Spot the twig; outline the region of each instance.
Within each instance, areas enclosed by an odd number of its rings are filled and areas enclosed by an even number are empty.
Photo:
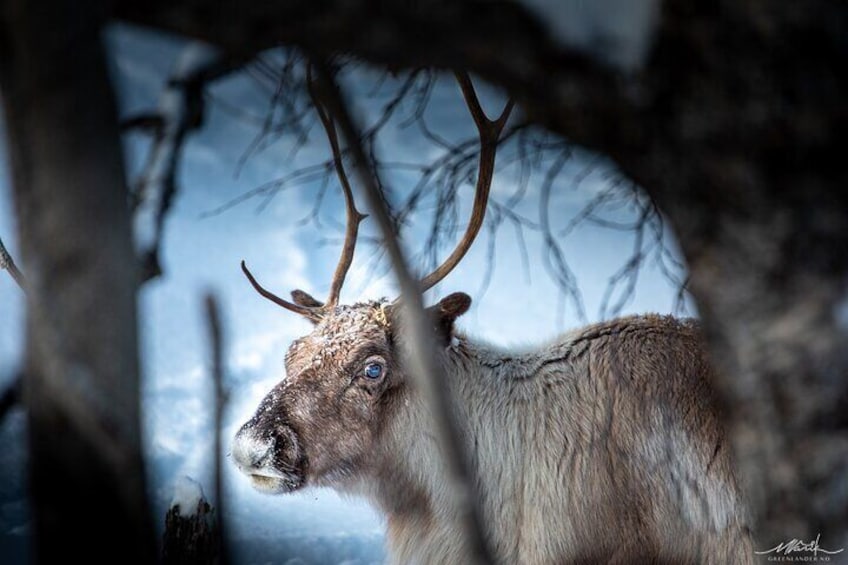
[[[121,120],[119,126],[122,132],[127,132],[137,130],[143,133],[151,133],[155,136],[161,132],[165,125],[163,116],[157,113],[144,113],[136,115]]]
[[[224,375],[223,360],[223,340],[219,309],[215,296],[209,292],[204,299],[209,336],[211,359],[211,373],[214,385],[214,485],[216,510],[215,517],[218,534],[219,552],[219,565],[226,565],[230,562],[228,540],[226,533],[223,516],[225,509],[225,498],[223,490],[222,470],[223,462],[221,453],[223,444],[222,439],[223,415],[229,395],[223,384]]]
[[[570,149],[566,148],[560,154],[549,169],[542,184],[539,201],[539,209],[540,223],[544,244],[544,264],[551,277],[557,282],[561,290],[561,296],[567,294],[574,306],[576,313],[581,321],[587,321],[582,297],[576,278],[566,259],[564,251],[555,238],[550,223],[550,200],[552,188],[555,180],[572,153]]]
[[[11,384],[4,390],[0,396],[0,423],[4,419],[7,413],[21,401],[21,379],[19,376],[14,378]],[[26,284],[23,275],[15,264],[0,238],[0,270],[7,270],[12,278],[23,291],[26,292]]]
[[[370,208],[381,230],[403,296],[402,307],[410,328],[413,347],[408,369],[419,386],[434,417],[435,432],[444,454],[449,486],[452,490],[469,546],[473,563],[492,563],[493,559],[487,545],[469,468],[461,442],[450,395],[442,373],[435,364],[437,357],[431,326],[424,310],[419,283],[412,276],[407,265],[376,178],[377,171],[369,168],[369,161],[361,144],[359,130],[355,125],[340,92],[331,75],[326,62],[320,59],[313,62],[317,80],[323,87],[328,110],[334,117],[353,157],[359,179],[366,194]]]
[[[23,291],[26,291],[26,283],[23,275],[17,267],[14,261],[3,244],[2,239],[0,239],[0,270],[7,270],[12,278]]]
[[[164,223],[177,190],[177,172],[185,142],[189,134],[201,126],[204,119],[205,107],[203,89],[209,83],[230,73],[245,63],[242,59],[232,60],[209,54],[207,46],[197,43],[185,49],[179,68],[169,80],[157,112],[148,112],[121,121],[123,129],[142,129],[153,134],[153,143],[143,172],[137,182],[132,194],[136,237],[139,241],[143,280],[148,280],[161,274],[159,254],[164,228]]]

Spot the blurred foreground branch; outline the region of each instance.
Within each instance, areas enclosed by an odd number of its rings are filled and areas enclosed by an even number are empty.
[[[224,384],[224,339],[218,302],[215,296],[210,293],[205,297],[204,304],[208,331],[211,363],[211,372],[214,389],[214,440],[213,444],[214,454],[214,479],[215,503],[217,507],[215,513],[215,524],[218,534],[217,539],[218,547],[219,565],[226,565],[230,562],[230,558],[227,531],[224,516],[226,506],[223,479],[223,443],[222,439],[223,425],[223,416],[229,396]]]
[[[21,377],[15,376],[10,384],[4,389],[0,395],[0,424],[8,412],[20,402],[21,398]],[[7,270],[12,278],[24,292],[26,288],[24,278],[22,274],[15,264],[0,238],[0,270]]]
[[[242,66],[246,61],[222,56],[206,44],[195,42],[184,49],[162,96],[157,110],[128,117],[121,121],[122,131],[139,131],[150,135],[153,141],[144,168],[132,189],[131,200],[136,243],[142,264],[142,281],[161,275],[159,254],[164,234],[164,224],[178,188],[178,169],[188,136],[203,125],[205,116],[204,87]]]
[[[405,323],[409,324],[412,345],[409,372],[423,392],[434,419],[436,436],[444,454],[447,482],[453,492],[451,499],[455,502],[471,555],[475,563],[493,563],[487,544],[474,486],[462,446],[452,400],[443,379],[443,374],[436,365],[437,356],[431,324],[425,312],[419,283],[411,275],[384,203],[379,184],[375,179],[376,171],[370,169],[366,155],[360,143],[360,135],[341,93],[325,61],[315,60],[314,65],[322,96],[327,109],[336,121],[353,156],[356,170],[371,210],[377,221],[402,293],[402,305]]]
[[[23,275],[16,265],[13,259],[5,247],[1,238],[0,240],[0,270],[6,270],[22,290],[25,291],[26,287],[25,281]]]

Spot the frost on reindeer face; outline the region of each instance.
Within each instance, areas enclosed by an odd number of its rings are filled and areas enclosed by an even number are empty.
[[[403,324],[398,310],[385,301],[326,308],[313,320],[315,326],[311,333],[293,342],[285,356],[286,376],[264,399],[255,414],[236,435],[233,451],[234,461],[258,489],[268,492],[289,492],[308,484],[343,488],[373,470],[380,440],[398,406],[410,393],[399,360],[403,346]],[[471,298],[462,293],[453,293],[427,310],[436,335],[446,346],[450,344],[454,321],[470,308]],[[307,296],[294,295],[300,305],[315,299]]]
[[[234,460],[258,489],[268,492],[290,492],[307,484],[340,486],[367,468],[369,456],[380,433],[389,399],[402,383],[392,349],[392,338],[383,303],[371,302],[350,306],[338,306],[325,315],[310,334],[295,341],[288,350],[285,362],[287,376],[263,400],[254,416],[238,431],[233,450]]]

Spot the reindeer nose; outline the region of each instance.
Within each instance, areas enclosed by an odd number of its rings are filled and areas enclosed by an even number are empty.
[[[238,466],[243,470],[259,469],[265,467],[271,466],[273,462],[275,446],[275,439],[264,434],[260,434],[251,426],[245,425],[238,432],[235,437],[232,449],[232,456]]]

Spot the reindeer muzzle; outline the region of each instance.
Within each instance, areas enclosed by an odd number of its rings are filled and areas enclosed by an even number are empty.
[[[262,492],[273,494],[292,492],[303,486],[305,479],[305,463],[298,437],[292,428],[284,425],[275,426],[273,430],[263,429],[252,420],[244,425],[235,436],[232,448],[232,457],[237,466],[250,480],[253,487]]]

